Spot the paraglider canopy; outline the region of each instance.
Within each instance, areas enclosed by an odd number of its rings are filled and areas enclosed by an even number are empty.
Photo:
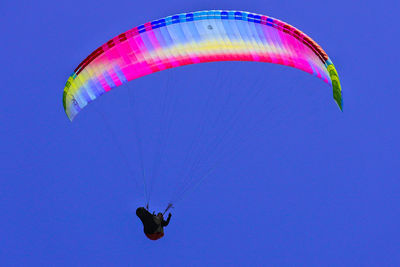
[[[305,71],[321,79],[333,88],[333,98],[342,110],[342,99],[340,82],[334,65],[322,48],[308,36],[293,26],[272,17],[241,11],[208,10],[175,15],[145,23],[113,38],[98,48],[79,64],[69,78],[64,89],[63,103],[66,114],[71,121],[86,105],[111,89],[127,82],[149,74],[167,69],[190,64],[218,61],[251,61],[266,62],[285,65]]]

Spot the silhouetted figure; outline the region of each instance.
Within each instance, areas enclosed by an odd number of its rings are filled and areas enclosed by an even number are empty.
[[[163,227],[167,226],[169,223],[171,217],[171,213],[170,212],[166,221],[165,221],[162,213],[158,213],[156,216],[154,213],[152,214],[143,207],[139,207],[136,211],[136,215],[139,217],[142,222],[144,226],[144,232],[147,237],[152,240],[157,240],[163,237],[164,236],[164,232]]]

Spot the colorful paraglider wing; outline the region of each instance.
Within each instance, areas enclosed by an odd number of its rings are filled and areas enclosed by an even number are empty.
[[[143,24],[115,37],[97,49],[78,65],[67,81],[63,96],[63,103],[66,114],[71,120],[90,102],[111,89],[139,77],[170,68],[191,64],[216,61],[251,61],[266,62],[285,65],[299,69],[314,75],[332,86],[334,99],[342,110],[342,100],[340,82],[334,65],[322,48],[309,37],[297,29],[279,20],[266,16],[239,11],[218,11],[212,10],[175,15]]]

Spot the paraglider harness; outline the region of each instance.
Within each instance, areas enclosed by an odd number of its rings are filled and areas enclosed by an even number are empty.
[[[171,215],[169,215],[167,221],[164,221],[163,217],[156,215],[155,215],[154,211],[152,215],[148,210],[148,205],[146,205],[146,208],[138,208],[136,211],[137,216],[139,217],[142,222],[144,226],[144,232],[147,237],[151,240],[157,240],[163,237],[164,235],[163,227],[168,225]],[[171,208],[174,206],[172,204],[168,204],[167,208],[165,210],[162,214],[163,215]]]

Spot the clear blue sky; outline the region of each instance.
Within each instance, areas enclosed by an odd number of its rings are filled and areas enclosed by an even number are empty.
[[[1,39],[2,56],[0,122],[0,266],[280,266],[400,266],[400,232],[400,174],[398,44],[398,1],[263,1],[259,0],[145,1],[3,1],[0,6],[2,30]],[[142,78],[105,96],[82,112],[72,124],[67,118],[62,107],[62,91],[69,74],[92,50],[119,33],[145,22],[177,13],[206,9],[234,9],[255,12],[281,19],[301,29],[323,47],[336,65],[344,93],[344,113],[340,112],[333,100],[331,89],[321,81],[303,72],[282,66],[252,63],[214,63],[183,67]],[[175,209],[165,237],[157,242],[148,241],[142,233],[142,226],[133,211],[144,203],[143,190],[140,184],[140,164],[134,125],[139,125],[143,164],[147,177],[154,165],[160,166],[151,201],[151,209],[163,209],[172,193],[181,183],[181,172],[198,159],[205,163],[198,170],[203,171],[222,158],[210,176],[196,188],[191,188]],[[230,129],[219,151],[206,161],[214,136],[222,136],[226,129]],[[199,146],[183,166],[191,144],[203,124],[207,132],[200,137]],[[240,100],[248,90],[262,87],[261,94],[242,106]],[[157,156],[158,139],[166,145],[159,165],[152,162]],[[129,90],[137,98],[132,118],[128,99]],[[211,121],[223,106],[222,121],[214,125]],[[170,134],[159,139],[157,132],[168,128]],[[104,113],[110,125],[108,129],[98,112]],[[129,172],[123,154],[129,159],[133,175]],[[231,95],[231,102],[224,106],[226,95]],[[243,112],[231,116],[240,106]],[[160,97],[169,88],[166,100]],[[231,128],[230,117],[236,118]],[[116,133],[113,140],[110,129]]]

